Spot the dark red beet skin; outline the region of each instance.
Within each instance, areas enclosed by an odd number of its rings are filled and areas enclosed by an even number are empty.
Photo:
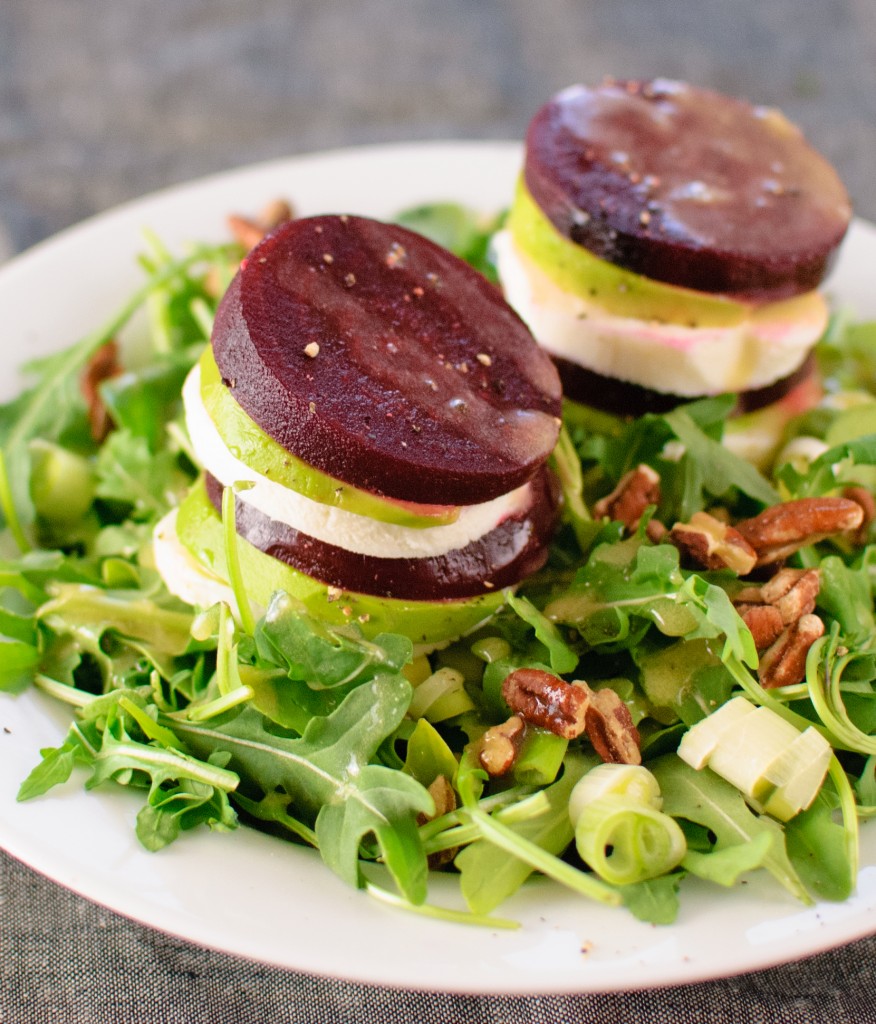
[[[357,593],[407,600],[427,601],[464,599],[516,584],[542,567],[546,560],[558,513],[558,488],[551,472],[544,467],[532,482],[532,501],[529,507],[517,515],[506,519],[482,538],[443,556],[427,558],[381,558],[352,553],[344,549],[315,539],[269,517],[238,498],[235,505],[236,527],[241,536],[261,551],[326,584]],[[217,511],[221,513],[222,485],[208,473],[206,477],[207,494]]]
[[[653,82],[609,82],[593,89],[578,85],[559,93],[537,112],[528,129],[524,177],[531,194],[557,229],[601,258],[656,280],[703,291],[764,300],[786,297],[817,287],[848,227],[851,211],[846,191],[831,165],[806,143],[798,129],[777,112],[679,82],[657,80]]]
[[[358,217],[326,216],[288,222],[257,246],[244,262],[218,309],[212,340],[216,362],[235,400],[280,445],[316,468],[360,488],[394,498],[423,503],[476,504],[507,492],[530,479],[552,451],[558,434],[561,390],[556,370],[494,286],[456,257],[408,230]]]

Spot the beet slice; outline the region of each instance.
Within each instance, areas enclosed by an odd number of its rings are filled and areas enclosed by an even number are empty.
[[[660,415],[695,399],[690,396],[683,396],[656,391],[635,383],[602,375],[570,360],[554,356],[563,386],[565,395],[572,400],[599,410],[623,417],[636,417],[650,413]],[[783,378],[760,388],[739,392],[732,415],[737,416],[757,411],[782,400],[803,383],[812,379],[816,371],[814,355],[810,354],[796,371]]]
[[[847,193],[833,168],[779,112],[675,81],[607,82],[595,88],[576,86],[559,93],[537,112],[528,129],[524,179],[535,201],[559,231],[603,259],[656,280],[693,289],[767,301],[805,292],[819,285],[848,226],[851,212]]]
[[[542,468],[531,483],[532,499],[528,508],[506,519],[485,536],[445,555],[425,558],[381,558],[357,554],[313,538],[264,514],[237,497],[235,504],[236,527],[241,537],[259,550],[328,585],[348,591],[402,600],[431,601],[464,599],[516,584],[543,566],[558,518],[559,493],[555,478],[547,468]],[[208,473],[204,476],[208,498],[221,515],[223,485]]]
[[[407,229],[353,216],[324,216],[285,223],[248,255],[219,306],[212,339],[215,360],[234,398],[257,424],[288,451],[326,473],[373,493],[418,503],[477,504],[506,493],[530,479],[552,451],[558,435],[561,389],[553,364],[492,284],[453,255]]]

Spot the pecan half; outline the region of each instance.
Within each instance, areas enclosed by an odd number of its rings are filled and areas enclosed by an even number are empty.
[[[805,678],[806,659],[810,648],[815,641],[824,634],[825,625],[817,615],[807,614],[784,629],[780,636],[761,656],[758,671],[761,683],[766,689],[798,684]]]
[[[421,826],[429,821],[449,813],[456,809],[457,804],[456,795],[450,782],[444,775],[438,775],[428,787],[428,792],[432,796],[435,806],[435,812],[430,816],[420,813],[417,818],[417,824]],[[427,859],[430,869],[436,869],[451,862],[458,851],[458,846],[430,854]]]
[[[503,698],[511,709],[525,720],[567,739],[573,739],[585,732],[585,716],[590,699],[589,688],[571,684],[543,670],[522,668],[511,672],[505,679],[502,686]]]
[[[729,568],[739,575],[746,575],[753,569],[757,560],[757,552],[737,530],[704,512],[696,512],[688,524],[680,523],[675,524],[669,534],[669,540],[678,548],[687,562],[702,568],[714,570]]]
[[[779,637],[785,627],[778,609],[769,604],[759,605],[755,604],[738,607],[739,613],[752,635],[757,651],[765,650]]]
[[[86,403],[90,430],[94,441],[99,442],[105,440],[113,426],[99,390],[99,385],[104,381],[120,374],[122,369],[118,359],[118,346],[115,340],[110,340],[98,348],[88,361],[80,377],[80,389]]]
[[[863,521],[864,511],[860,504],[847,498],[831,497],[797,499],[768,508],[757,516],[737,523],[737,530],[757,552],[757,566],[769,565],[782,560],[804,547],[841,533],[857,530]]]
[[[641,464],[622,477],[613,491],[595,503],[593,510],[594,517],[598,519],[607,517],[614,521],[620,521],[630,534],[635,531],[644,512],[648,506],[659,504],[661,494],[659,474],[646,464]]]
[[[605,762],[641,765],[640,736],[634,724],[629,709],[616,692],[607,687],[597,691],[591,691],[586,713],[586,732],[597,753]]]
[[[797,570],[785,568],[779,572],[764,585],[761,592],[764,600],[778,609],[785,625],[796,621],[804,615],[813,613],[820,588],[820,572],[816,569]]]
[[[860,505],[863,511],[863,518],[859,527],[851,533],[851,539],[855,546],[863,546],[867,543],[870,533],[870,528],[876,518],[876,499],[871,491],[861,486],[850,486],[843,489],[843,497]]]
[[[277,198],[266,206],[255,219],[235,214],[229,215],[227,219],[228,226],[235,240],[248,250],[252,249],[259,242],[272,230],[293,217],[293,212],[288,202]]]
[[[789,625],[804,615],[813,613],[820,587],[820,572],[816,569],[801,569],[783,568],[761,587],[747,587],[737,593],[734,599],[734,603],[744,619],[744,609],[751,605],[767,605],[773,607],[780,613],[782,625]]]
[[[491,777],[501,777],[511,770],[518,757],[525,734],[525,721],[518,715],[514,715],[502,724],[490,727],[481,738],[478,754],[479,762]]]

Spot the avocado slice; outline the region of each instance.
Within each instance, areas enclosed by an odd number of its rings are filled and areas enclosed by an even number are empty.
[[[512,237],[520,249],[562,288],[616,315],[695,327],[727,327],[740,324],[750,317],[754,306],[718,295],[713,295],[659,282],[624,269],[598,257],[562,235],[542,212],[520,177],[508,221]]]
[[[459,516],[459,506],[434,506],[434,513],[415,512],[415,506],[378,497],[330,476],[300,460],[267,435],[247,414],[232,396],[223,382],[211,349],[208,345],[200,360],[201,382],[201,399],[223,442],[233,454],[255,472],[312,500],[386,523],[418,529],[423,529],[453,523]]]
[[[339,593],[321,582],[263,553],[242,538],[238,538],[237,545],[241,568],[250,596],[255,603],[266,606],[275,592],[281,590],[302,602],[312,615],[332,625],[358,624],[367,639],[385,631],[407,635],[415,644],[438,646],[470,631],[497,612],[506,599],[502,590],[465,600],[441,602],[398,600],[345,591]],[[195,559],[211,572],[224,579],[228,578],[225,557],[223,525],[207,495],[202,478],[194,486],[179,508],[177,519],[177,536]]]

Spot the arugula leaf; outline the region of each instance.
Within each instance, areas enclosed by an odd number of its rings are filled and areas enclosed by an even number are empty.
[[[44,794],[53,787],[64,783],[69,779],[76,764],[86,765],[91,763],[93,752],[86,743],[80,730],[75,724],[69,731],[62,745],[56,748],[43,748],[40,752],[42,760],[35,766],[20,786],[17,796],[17,801],[25,801]]]
[[[0,637],[0,691],[13,692],[20,692],[27,687],[32,680],[34,672],[40,660],[40,653],[35,645],[19,640]]]
[[[302,681],[314,688],[330,688],[362,682],[380,672],[397,671],[412,660],[413,646],[409,638],[396,634],[380,634],[372,641],[366,640],[356,625],[334,627],[314,619],[299,602],[282,593],[273,597],[264,618],[257,628],[255,636],[258,653],[263,660],[286,669],[289,679]]]
[[[819,563],[820,585],[817,601],[818,606],[838,622],[848,646],[854,649],[872,645],[876,634],[876,619],[870,594],[870,583],[865,572],[860,568],[856,569],[848,566],[837,556],[827,556]]]
[[[781,499],[778,493],[751,463],[735,455],[718,441],[711,438],[695,423],[688,410],[679,407],[663,417],[676,436],[684,445],[688,454],[701,469],[703,476],[703,486],[711,494],[717,497],[725,495],[734,488],[766,505],[777,504]]]
[[[230,766],[262,793],[283,790],[302,813],[315,818],[315,829],[322,857],[329,866],[351,884],[363,884],[357,856],[362,838],[373,831],[388,867],[406,898],[415,903],[425,899],[425,855],[413,824],[418,813],[433,813],[433,801],[424,788],[408,775],[370,763],[382,741],[396,730],[410,702],[411,687],[401,675],[383,674],[352,690],[337,709],[325,718],[312,718],[300,739],[269,732],[261,715],[249,706],[227,722],[202,724],[178,719],[164,721],[190,748],[202,756],[221,750],[231,754]],[[406,838],[400,845],[392,835],[392,830]]]
[[[670,874],[619,887],[624,904],[638,920],[652,924],[670,924],[675,921],[679,908],[678,892],[680,884],[684,877],[684,872],[677,871]]]
[[[528,600],[524,597],[509,594],[506,600],[508,605],[529,625],[534,629],[537,638],[548,650],[551,668],[555,672],[560,674],[571,673],[578,666],[579,657],[563,639],[557,627]]]
[[[52,587],[52,597],[39,608],[38,618],[60,635],[66,632],[85,631],[98,638],[109,629],[127,638],[140,641],[168,655],[180,655],[190,650],[193,644],[191,633],[193,614],[192,609],[180,610],[183,606],[175,607],[176,599],[168,601],[171,607],[167,607],[140,590],[105,590],[88,584],[60,583]]]
[[[746,849],[752,842],[769,843],[769,849],[764,849],[761,863],[786,889],[803,902],[811,901],[786,852],[782,829],[777,822],[765,816],[758,816],[748,807],[739,791],[709,769],[696,771],[675,755],[665,755],[649,765],[659,784],[664,801],[663,811],[673,816],[685,818],[710,829],[716,836],[715,851],[736,849],[745,864],[749,863],[750,851]],[[691,867],[702,865],[702,861],[695,859]],[[757,838],[766,834],[767,840]]]
[[[837,802],[834,794],[822,788],[812,805],[806,810],[795,816],[786,826],[787,848],[791,861],[809,890],[820,899],[842,901],[848,898],[854,890],[855,880],[848,856],[846,830],[834,821],[833,817]]]
[[[731,652],[747,664],[754,665],[757,657],[752,638],[724,590],[697,574],[685,574],[680,570],[678,550],[671,545],[651,546],[634,538],[627,541],[598,546],[565,593],[553,599],[545,609],[545,615],[552,621],[574,626],[590,646],[610,645],[615,649],[631,650],[642,642],[652,624],[665,636],[682,636],[688,639],[725,636],[725,656]]]
[[[534,870],[529,861],[516,857],[485,839],[479,839],[468,846],[456,857],[455,864],[461,875],[461,889],[467,904],[473,913],[480,914],[488,913],[519,889]],[[575,834],[568,813],[569,796],[575,784],[597,761],[579,756],[567,758],[565,775],[558,781],[542,791],[538,814],[508,824],[508,828],[516,835],[553,855],[559,855],[568,847]],[[503,816],[500,810],[495,816],[501,821]]]
[[[10,402],[0,407],[0,441],[17,517],[26,526],[33,521],[34,511],[29,492],[30,466],[28,442],[34,438],[63,443],[66,438],[73,437],[80,444],[89,444],[85,404],[79,385],[81,373],[93,354],[116,335],[151,295],[188,276],[194,266],[212,261],[225,262],[235,250],[231,246],[195,247],[192,252],[177,260],[167,259],[105,324],[70,347],[50,356],[31,361],[22,368],[23,374],[37,379],[35,383]]]
[[[488,252],[490,239],[499,228],[504,218],[504,213],[494,217],[485,217],[480,213],[456,203],[441,202],[428,204],[404,210],[394,216],[395,222],[426,237],[452,252],[470,264],[493,282],[498,280]]]
[[[175,350],[160,357],[141,369],[126,372],[102,382],[99,389],[101,397],[116,427],[145,440],[150,451],[157,454],[164,439],[167,423],[175,417],[181,405],[181,389],[186,375],[204,347],[202,343],[179,351]]]
[[[802,472],[790,462],[784,464],[776,471],[776,477],[792,498],[820,496],[834,492],[841,486],[861,481],[862,472],[876,466],[876,435],[871,435],[832,447],[818,457]],[[865,478],[864,483],[873,483]]]
[[[97,458],[96,467],[97,480],[96,495],[105,500],[131,506],[131,517],[138,521],[155,521],[180,502],[192,479],[180,469],[176,454],[168,449],[153,454],[146,438],[124,429],[113,431],[104,443]]]
[[[682,867],[693,875],[722,886],[729,887],[734,886],[742,875],[764,865],[773,848],[774,836],[764,831],[746,843],[736,844],[707,852],[688,851],[682,861]]]
[[[222,767],[222,756],[200,761],[180,750],[138,735],[141,713],[149,718],[143,698],[135,691],[116,691],[82,709],[83,726],[75,725],[61,747],[42,751],[43,760],[30,774],[19,791],[18,800],[30,799],[67,780],[76,762],[92,768],[86,787],[90,789],[110,780],[126,786],[148,787],[147,801],[137,817],[136,835],[147,849],[157,850],[174,840],[182,830],[204,823],[215,829],[230,829],[236,826],[236,816],[228,801],[228,794],[238,785],[238,776]],[[133,716],[126,714],[125,702],[136,712]],[[157,725],[153,733],[161,736]]]

